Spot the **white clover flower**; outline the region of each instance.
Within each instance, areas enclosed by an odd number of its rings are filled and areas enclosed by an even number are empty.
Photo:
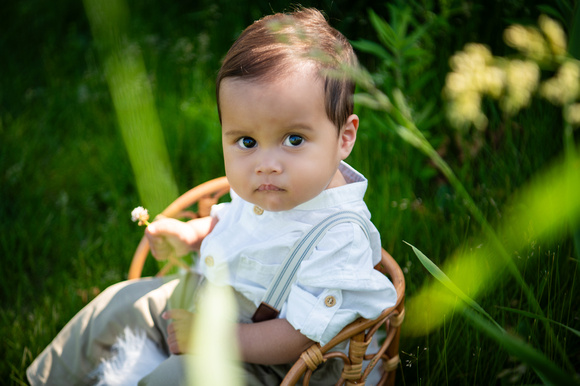
[[[131,217],[133,222],[137,222],[138,220],[138,225],[149,225],[149,221],[148,223],[149,217],[148,210],[141,206],[137,206],[131,213]]]
[[[539,25],[543,33],[545,34],[548,41],[551,49],[554,55],[559,56],[565,55],[566,53],[567,46],[565,33],[559,23],[548,17],[542,14],[539,18]]]

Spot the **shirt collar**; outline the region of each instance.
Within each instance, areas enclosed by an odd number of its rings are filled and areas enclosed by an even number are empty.
[[[359,172],[343,161],[339,164],[339,169],[348,184],[341,186],[325,190],[312,199],[295,207],[294,210],[310,210],[323,209],[356,201],[362,200],[366,191],[368,183],[367,179]]]

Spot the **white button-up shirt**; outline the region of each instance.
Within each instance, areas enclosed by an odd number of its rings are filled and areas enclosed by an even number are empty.
[[[218,282],[219,275],[224,275],[228,284],[258,307],[278,268],[282,264],[297,240],[307,231],[333,213],[343,210],[356,211],[370,219],[370,214],[363,199],[367,186],[367,179],[343,161],[339,168],[348,184],[325,190],[315,198],[288,211],[274,212],[267,211],[243,200],[232,191],[232,202],[214,206],[212,214],[220,219],[213,230],[204,240],[201,246],[199,270],[212,282]],[[342,223],[329,230],[308,259],[302,262],[288,298],[278,317],[286,318],[291,325],[307,337],[324,345],[348,324],[360,316],[370,319],[377,317],[383,310],[396,302],[396,292],[389,279],[373,268],[381,260],[381,247],[379,233],[373,225],[368,240],[359,225],[352,223]]]

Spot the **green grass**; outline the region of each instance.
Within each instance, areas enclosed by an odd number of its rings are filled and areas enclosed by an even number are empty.
[[[126,277],[130,259],[143,230],[129,221],[130,210],[140,204],[130,163],[120,135],[104,77],[80,9],[47,11],[31,29],[51,32],[37,42],[20,21],[11,24],[0,47],[13,55],[1,64],[0,115],[0,253],[4,274],[0,284],[0,332],[4,347],[0,355],[0,373],[5,384],[26,384],[24,370],[72,316],[100,291]],[[458,249],[478,248],[476,238],[482,231],[445,180],[419,151],[411,147],[384,126],[382,114],[358,107],[361,123],[356,149],[348,161],[370,178],[366,199],[382,238],[383,246],[393,254],[406,274],[408,300],[433,279],[403,240],[418,247],[440,266]],[[168,11],[177,21],[160,21],[137,6],[135,26],[151,81],[172,165],[180,192],[205,180],[223,174],[218,123],[215,106],[213,84],[217,63],[238,28],[248,23],[240,20],[221,36],[212,36],[218,11],[209,7],[180,15],[179,7]],[[475,157],[461,158],[461,150],[444,122],[430,129],[431,136],[492,226],[514,209],[505,205],[517,189],[561,155],[563,147],[559,111],[544,103],[536,102],[509,124],[493,116],[479,153]],[[541,382],[534,371],[511,356],[459,314],[449,314],[442,328],[424,336],[409,336],[403,327],[398,385],[445,384],[527,384]],[[548,245],[529,239],[525,249],[512,252],[519,269],[543,309],[545,317],[579,331],[580,327],[578,265],[570,239],[564,234]],[[508,331],[514,333],[563,368],[580,368],[580,337],[554,323],[550,335],[540,321],[504,308],[535,312],[517,284],[507,272],[497,272],[500,279],[475,300]],[[12,40],[20,29],[29,41],[29,50],[20,49]],[[179,29],[176,25],[203,21],[201,29]],[[148,261],[144,274],[155,273],[155,263]],[[453,52],[443,52],[437,65],[444,69],[445,55]],[[32,12],[23,5],[17,11],[26,16]],[[556,341],[563,347],[567,360],[557,348]],[[348,31],[348,18],[341,21]],[[442,46],[451,46],[451,37]]]

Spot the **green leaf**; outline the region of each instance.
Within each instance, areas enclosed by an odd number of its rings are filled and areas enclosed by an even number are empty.
[[[411,58],[414,60],[426,60],[426,59],[430,61],[432,57],[432,55],[426,50],[417,46],[410,46],[401,50],[401,54],[405,57],[405,59]]]
[[[369,9],[369,18],[374,28],[378,35],[378,37],[385,46],[395,52],[399,47],[398,40],[394,31],[391,27],[385,20],[380,17],[373,11]]]
[[[410,84],[408,90],[408,95],[412,95],[416,92],[418,92],[424,88],[426,84],[436,76],[437,76],[437,72],[435,69],[431,69],[422,73],[419,77],[415,77]]]
[[[414,114],[414,118],[416,122],[418,127],[424,132],[426,128],[426,123],[435,118],[436,114],[433,112],[436,106],[436,101],[433,97],[424,105],[422,110]]]
[[[393,57],[384,47],[377,43],[371,41],[365,40],[360,40],[356,41],[352,41],[351,44],[354,48],[360,51],[372,54],[382,59],[388,65],[393,62]]]
[[[418,121],[418,125],[420,123],[420,129],[424,132],[426,132],[426,136],[428,134],[427,130],[428,130],[432,127],[440,123],[444,118],[445,117],[441,114],[437,114],[428,117],[420,122]]]
[[[418,249],[409,243],[405,241],[404,242],[411,247],[421,263],[432,275],[446,287],[463,301],[474,309],[483,314],[500,330],[503,331],[503,329],[480,305],[468,296],[458,287],[453,282],[443,271]]]
[[[391,16],[391,24],[393,25],[393,29],[395,33],[398,37],[404,37],[408,29],[411,17],[411,10],[408,6],[401,10],[400,6],[390,4],[388,5]]]
[[[423,38],[423,35],[426,35],[432,23],[428,23],[415,31],[405,39],[404,40],[404,47],[415,45]]]

